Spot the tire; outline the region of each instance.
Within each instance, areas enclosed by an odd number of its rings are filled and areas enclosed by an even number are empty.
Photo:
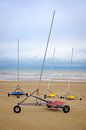
[[[20,113],[21,109],[21,107],[17,105],[15,107],[14,105],[13,111],[16,113]]]
[[[8,93],[8,98],[10,95],[10,93]]]
[[[63,111],[64,113],[68,113],[70,111],[70,107],[66,105],[63,106]]]
[[[47,97],[46,93],[44,96],[44,99],[48,98]]]
[[[17,95],[17,98],[20,98],[20,95]]]
[[[47,105],[47,108],[51,108],[51,106]]]
[[[59,97],[62,99],[64,99],[64,97],[62,96]]]
[[[26,93],[26,97],[28,97],[28,93]]]

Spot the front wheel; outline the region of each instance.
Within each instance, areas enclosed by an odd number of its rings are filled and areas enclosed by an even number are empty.
[[[15,107],[14,105],[13,111],[16,113],[20,113],[21,109],[21,107],[17,105]]]
[[[70,111],[70,107],[66,105],[63,106],[63,111],[64,113],[68,113]]]

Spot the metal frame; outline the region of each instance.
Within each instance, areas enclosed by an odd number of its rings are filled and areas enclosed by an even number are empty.
[[[40,89],[37,89],[34,91],[23,100],[20,102],[15,106],[14,107],[13,109],[15,113],[19,113],[21,111],[21,107],[19,106],[24,105],[26,104],[23,104],[27,99],[31,97],[42,101],[46,103],[45,104],[37,102],[33,103],[28,103],[27,105],[35,106],[39,106],[46,105],[48,109],[49,108],[54,108],[58,109],[61,108],[62,109],[64,113],[68,113],[70,111],[70,107],[67,105],[65,105],[65,102],[57,101],[53,101],[55,102],[47,100],[46,100],[37,96],[33,95],[34,94]]]

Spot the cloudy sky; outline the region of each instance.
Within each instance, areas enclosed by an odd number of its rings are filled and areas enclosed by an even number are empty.
[[[0,59],[4,59],[6,58],[11,59],[15,59],[17,55],[17,39],[19,39],[20,43],[20,58],[26,59],[31,58],[43,58],[46,45],[50,26],[53,13],[54,9],[56,11],[53,26],[51,35],[48,49],[47,53],[47,57],[52,57],[54,48],[55,48],[55,57],[62,60],[66,59],[70,60],[72,47],[74,48],[74,52],[73,56],[75,60],[79,60],[84,61],[86,60],[86,0],[33,0],[0,0]]]

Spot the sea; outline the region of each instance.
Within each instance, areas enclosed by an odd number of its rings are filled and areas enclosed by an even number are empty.
[[[5,64],[5,65],[0,66],[0,81],[18,81],[16,80],[28,81],[37,80],[37,81],[41,79],[41,80],[46,81],[50,80],[53,81],[70,81],[68,80],[75,82],[86,82],[86,66],[69,66],[63,65],[62,67],[62,65],[50,67],[48,64],[47,66],[45,65],[42,69],[42,66],[33,64],[34,65],[28,65],[24,64],[17,66],[19,65],[9,65]]]

